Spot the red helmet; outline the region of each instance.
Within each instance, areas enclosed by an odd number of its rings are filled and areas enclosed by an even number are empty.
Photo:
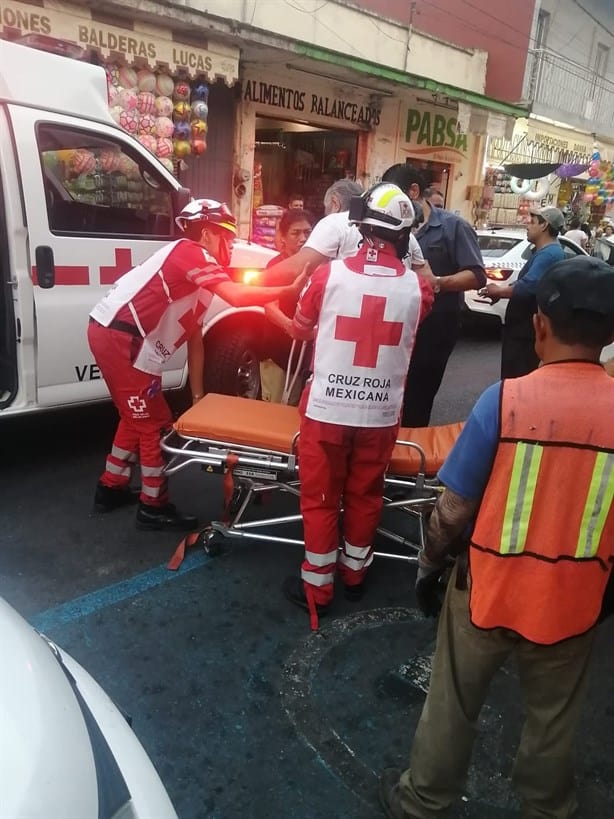
[[[176,223],[181,230],[185,231],[187,223],[199,222],[208,223],[221,229],[229,232],[233,237],[237,237],[237,224],[235,219],[227,205],[211,199],[197,199],[190,202],[181,212],[176,218]]]

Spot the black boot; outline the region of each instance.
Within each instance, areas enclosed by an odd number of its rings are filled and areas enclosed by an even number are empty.
[[[98,483],[95,494],[93,511],[97,513],[106,513],[127,505],[133,505],[138,501],[139,491],[128,488],[119,488],[109,487],[101,483]]]
[[[136,528],[142,530],[159,530],[182,531],[191,531],[196,529],[198,525],[198,520],[196,516],[190,515],[184,515],[178,512],[173,504],[169,504],[160,507],[147,504],[140,502],[137,512],[136,519]]]
[[[309,612],[309,607],[305,592],[303,581],[300,577],[294,575],[286,578],[282,585],[282,590],[285,596],[289,601]],[[316,604],[316,612],[319,617],[325,616],[328,612],[328,605]]]
[[[344,585],[344,598],[350,602],[359,602],[363,597],[366,591],[366,581],[363,581],[362,583],[354,585]]]

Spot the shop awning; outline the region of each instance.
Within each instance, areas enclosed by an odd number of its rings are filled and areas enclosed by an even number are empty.
[[[494,99],[478,93],[435,81],[425,77],[409,73],[330,50],[311,46],[301,43],[295,43],[292,48],[293,52],[318,61],[357,72],[372,78],[415,89],[421,89],[448,97],[459,103],[459,122],[461,114],[461,102],[465,105],[463,116],[469,116],[469,125],[477,128],[473,133],[492,133],[496,130],[496,135],[506,136],[515,119],[529,116],[528,108]],[[491,115],[498,114],[499,118]]]
[[[199,35],[197,43],[181,37],[168,30],[133,19],[110,19],[83,5],[58,4],[51,0],[46,0],[36,5],[9,0],[2,0],[2,22],[5,33],[9,31],[12,40],[28,36],[50,37],[72,43],[100,54],[103,58],[134,66],[165,70],[172,74],[184,73],[193,78],[204,75],[210,82],[221,77],[230,87],[238,80],[239,48],[218,42],[210,41]]]

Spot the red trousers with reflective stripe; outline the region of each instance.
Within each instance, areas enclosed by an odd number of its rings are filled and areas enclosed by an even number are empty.
[[[155,506],[162,506],[168,503],[167,483],[163,473],[165,463],[160,445],[161,433],[172,426],[172,415],[161,389],[161,378],[134,368],[132,364],[142,340],[125,332],[111,329],[90,321],[88,329],[89,344],[120,416],[120,420],[100,483],[110,487],[124,488],[129,484],[132,466],[138,459],[141,465],[142,481],[140,500],[144,503]]]
[[[372,558],[372,542],[380,519],[383,503],[384,477],[396,441],[398,426],[379,428],[356,428],[315,421],[302,416],[299,443],[300,506],[304,523],[305,559],[301,567],[303,580],[310,585],[316,604],[328,604],[333,596],[332,576],[337,568],[344,584],[350,586],[362,583]],[[342,535],[344,541],[341,556],[337,562],[337,551],[339,544],[339,523],[341,505],[343,509]],[[326,555],[332,556],[328,562]]]

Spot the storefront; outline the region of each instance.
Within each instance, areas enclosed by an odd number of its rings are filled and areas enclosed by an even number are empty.
[[[370,178],[368,172],[370,149],[382,119],[382,99],[366,88],[332,81],[311,72],[302,72],[287,68],[282,75],[259,65],[244,66],[237,130],[237,152],[239,167],[235,175],[235,210],[240,213],[242,235],[249,235],[262,244],[272,244],[276,222],[292,197],[299,197],[316,218],[323,216],[323,195],[332,182],[349,177],[368,187]]]
[[[467,193],[478,177],[482,167],[483,139],[478,135],[464,132],[459,129],[456,106],[452,103],[433,103],[419,97],[411,97],[409,102],[401,101],[399,137],[395,162],[410,162],[420,170],[427,186],[434,188],[444,196],[446,208],[456,212],[473,223],[473,216]]]
[[[196,194],[228,198],[231,192],[232,142],[228,138],[228,129],[234,126],[234,85],[238,78],[238,49],[199,37],[190,42],[175,33],[141,22],[99,14],[87,7],[45,2],[35,5],[4,0],[0,5],[0,39],[8,39],[47,50],[57,51],[62,48],[68,57],[103,64],[107,73],[111,115],[121,127],[134,135]]]

